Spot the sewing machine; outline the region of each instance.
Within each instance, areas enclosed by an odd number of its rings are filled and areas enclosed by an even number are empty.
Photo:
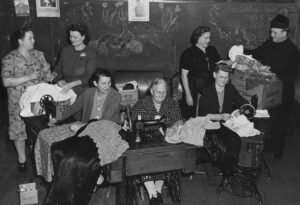
[[[129,128],[127,136],[125,140],[127,140],[130,145],[136,145],[140,143],[147,142],[164,142],[166,130],[167,130],[166,124],[164,122],[164,116],[159,119],[152,120],[148,120],[138,119],[133,121],[130,116],[130,109],[131,108],[127,107],[127,114],[128,126]],[[160,127],[162,128],[162,132],[157,129],[158,130],[152,131],[154,130],[145,131],[145,128],[150,127]]]
[[[48,119],[49,119],[50,115],[54,118],[56,117],[56,104],[52,96],[50,95],[45,95],[41,97],[40,102],[41,107],[44,109],[45,114],[47,118]]]
[[[62,120],[62,113],[70,104],[70,100],[58,101],[54,101],[54,98],[50,95],[45,95],[41,97],[40,102],[41,107],[45,110],[44,111],[46,118],[50,120],[50,115],[53,119],[54,117],[58,122]]]

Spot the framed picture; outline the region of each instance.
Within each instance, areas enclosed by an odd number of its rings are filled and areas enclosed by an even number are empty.
[[[59,0],[36,0],[37,17],[60,17],[60,13]]]
[[[14,1],[16,16],[29,16],[30,14],[30,12],[28,0],[14,0]]]
[[[128,15],[129,21],[149,21],[149,0],[128,0]]]

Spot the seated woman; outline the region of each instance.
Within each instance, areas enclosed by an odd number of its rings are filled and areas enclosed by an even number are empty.
[[[112,83],[112,75],[108,70],[104,69],[98,69],[92,76],[90,80],[94,87],[86,89],[76,100],[71,106],[64,111],[62,116],[63,120],[66,119],[81,110],[82,110],[81,120],[80,121],[85,123],[92,119],[96,119],[98,120],[103,119],[112,121],[116,123],[120,123],[120,116],[119,107],[121,100],[121,96],[115,89],[111,87]]]
[[[206,116],[212,120],[220,121],[221,120],[225,121],[229,119],[231,114],[234,109],[238,108],[242,105],[248,103],[238,92],[235,87],[231,83],[227,83],[229,79],[229,73],[233,72],[229,66],[223,63],[220,63],[215,67],[213,75],[215,80],[216,81],[211,84],[204,90],[199,102],[199,116]]]
[[[216,81],[210,85],[204,90],[199,102],[199,116],[205,116],[214,121],[227,121],[231,116],[232,111],[247,103],[248,103],[238,92],[234,86],[228,82],[229,74],[232,70],[228,65],[222,63],[215,66],[213,75]],[[220,167],[222,172],[225,177],[231,174],[239,159],[239,155],[241,143],[240,138],[237,134],[222,125],[219,130],[210,131],[206,131],[206,135],[204,139],[204,144],[207,149],[200,149],[199,151],[198,162],[214,162]]]
[[[167,93],[167,81],[161,78],[154,79],[150,88],[151,96],[147,96],[143,99],[138,101],[133,110],[133,115],[132,120],[137,120],[139,115],[141,119],[146,120],[150,120],[159,119],[164,116],[164,122],[167,127],[171,127],[176,123],[183,123],[183,119],[177,102],[173,98],[166,97]],[[150,205],[159,204],[161,200],[161,190],[163,183],[163,178],[164,180],[169,173],[162,173],[158,174],[154,174],[150,176],[149,175],[145,175],[141,177],[148,192],[150,200]],[[151,129],[149,126],[144,129]],[[154,128],[158,130],[158,127]],[[157,181],[153,181],[154,178]]]

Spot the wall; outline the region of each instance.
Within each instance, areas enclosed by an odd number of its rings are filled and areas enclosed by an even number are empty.
[[[222,57],[226,58],[228,50],[233,44],[242,44],[249,48],[254,48],[267,38],[269,33],[269,22],[277,13],[285,13],[291,19],[291,30],[290,35],[293,40],[299,44],[299,34],[298,22],[299,14],[298,1],[235,1],[231,0],[223,1],[172,1],[171,3],[155,2],[150,2],[150,22],[127,22],[127,2],[92,0],[88,1],[80,0],[60,0],[61,18],[36,18],[35,0],[29,0],[31,17],[15,17],[14,11],[13,0],[0,2],[0,26],[1,58],[9,52],[9,36],[17,27],[27,24],[32,25],[36,38],[36,48],[45,52],[46,59],[54,66],[56,62],[58,54],[66,44],[66,27],[75,22],[83,22],[88,25],[92,36],[91,46],[97,49],[98,55],[98,66],[113,69],[163,70],[169,77],[177,71],[180,53],[190,45],[189,38],[194,28],[200,25],[209,25],[212,29],[212,39],[211,44],[217,47]]]

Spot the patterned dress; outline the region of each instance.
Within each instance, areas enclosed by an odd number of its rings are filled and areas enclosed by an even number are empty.
[[[179,120],[183,120],[179,106],[177,102],[172,98],[168,98],[164,99],[161,105],[159,112],[157,112],[157,111],[154,104],[152,96],[147,96],[143,99],[138,101],[133,110],[133,115],[131,119],[136,120],[140,114],[142,120],[154,120],[156,116],[165,117],[164,120],[163,120],[167,127],[172,127],[175,122]],[[176,176],[176,171],[174,172],[168,172],[154,173],[145,175],[141,175],[137,177],[141,182],[150,181],[163,180],[170,181],[171,177],[175,174]],[[151,131],[156,132],[159,128],[159,126],[148,126],[150,127],[145,127],[145,131]]]
[[[181,120],[182,120],[181,112],[178,104],[174,99],[170,98],[168,98],[164,99],[161,105],[159,112],[157,112],[157,111],[154,104],[152,96],[147,96],[143,99],[138,101],[133,110],[133,114],[132,118],[133,120],[137,120],[139,114],[141,117],[141,119],[146,120],[154,120],[156,116],[165,117],[164,119],[164,123],[165,123],[167,127],[171,127],[176,121]],[[160,128],[157,126],[146,127],[145,129],[153,130],[154,131]],[[147,131],[149,130],[144,130]]]
[[[34,49],[30,51],[30,62],[28,62],[22,54],[17,50],[12,51],[6,56],[2,60],[2,66],[1,75],[2,79],[12,78],[16,78],[24,76],[31,74],[35,72],[40,72],[40,77],[34,80],[28,81],[22,84],[15,86],[7,88],[8,102],[9,126],[9,135],[11,140],[22,140],[27,139],[27,137],[25,129],[25,125],[23,121],[20,116],[20,111],[19,101],[22,95],[25,91],[27,87],[43,82],[50,78],[51,75],[50,66],[46,61],[42,52]]]

